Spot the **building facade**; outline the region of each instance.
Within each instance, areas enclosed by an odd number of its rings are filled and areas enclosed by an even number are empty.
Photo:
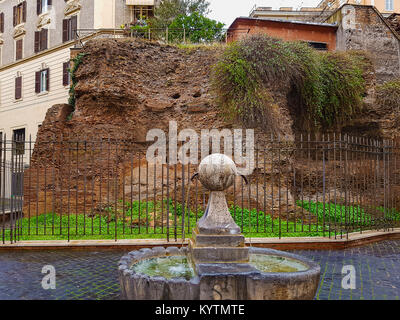
[[[390,15],[394,13],[400,13],[400,0],[322,0],[317,7],[322,10],[334,10],[340,7],[345,4],[361,5],[374,6],[382,15],[386,16]]]
[[[291,7],[282,7],[276,10],[271,7],[257,7],[255,6],[250,13],[249,17],[259,19],[277,20],[292,21],[318,22],[322,21],[329,16],[332,11],[329,10],[323,11],[319,8],[305,7],[300,8],[299,10],[295,10]]]
[[[54,104],[67,103],[69,96],[70,78],[68,73],[70,57],[70,49],[75,46],[76,30],[111,29],[117,28],[126,23],[130,23],[135,15],[142,18],[151,13],[157,0],[4,0],[0,0],[0,137],[17,135],[22,139],[30,139],[35,140],[38,129],[44,119],[47,110]]]
[[[303,22],[297,21],[291,21],[268,19],[261,19],[241,17],[236,19],[228,29],[228,42],[237,41],[249,35],[262,33],[270,36],[288,41],[303,41],[308,43],[313,47],[320,50],[325,50],[332,51],[336,49],[336,35],[337,27],[335,24]]]
[[[250,13],[249,17],[253,18],[275,20],[301,21],[314,22],[323,22],[339,8],[345,4],[363,5],[374,6],[382,15],[386,17],[394,13],[400,13],[400,0],[323,0],[315,7],[303,7],[299,9],[294,9],[291,7],[281,7],[278,9],[274,9],[271,7],[260,7],[254,6]]]
[[[337,41],[337,51],[358,50],[368,52],[369,57],[372,61],[375,72],[376,81],[381,84],[387,81],[395,79],[400,77],[400,36],[392,27],[387,19],[374,6],[358,5],[344,5],[336,10],[334,14],[330,16],[327,22],[336,24],[338,28],[336,35]]]

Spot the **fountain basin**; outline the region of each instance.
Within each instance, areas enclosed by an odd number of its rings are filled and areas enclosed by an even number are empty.
[[[250,263],[199,263],[193,268],[187,258],[189,253],[186,247],[179,248],[175,247],[164,248],[158,247],[130,252],[121,259],[119,265],[119,276],[122,298],[129,300],[290,300],[304,300],[313,299],[318,288],[320,273],[319,265],[308,259],[292,254],[271,249],[249,248]]]

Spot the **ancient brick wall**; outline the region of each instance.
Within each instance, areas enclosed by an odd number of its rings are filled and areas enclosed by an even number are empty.
[[[383,16],[372,6],[348,5],[344,5],[329,18],[327,22],[332,23],[337,22],[339,26],[337,33],[337,50],[361,50],[368,51],[374,64],[377,81],[380,83],[400,76],[400,37],[390,26]]]

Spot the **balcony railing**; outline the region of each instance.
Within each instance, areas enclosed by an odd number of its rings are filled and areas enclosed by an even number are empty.
[[[142,6],[140,5],[147,6],[154,6],[155,4],[155,0],[126,0],[126,4],[128,5],[137,6]]]

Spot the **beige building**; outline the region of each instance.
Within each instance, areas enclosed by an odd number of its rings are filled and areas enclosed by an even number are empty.
[[[332,10],[337,9],[344,4],[348,4],[367,5],[375,6],[377,10],[385,16],[387,16],[393,13],[400,13],[400,0],[322,0],[317,7],[321,9],[327,9]]]
[[[82,35],[93,33],[95,29],[113,29],[137,19],[143,19],[152,14],[156,0],[11,0],[0,0],[0,137],[6,134],[8,140],[15,134],[28,140],[30,136],[35,140],[38,129],[44,119],[46,112],[52,105],[60,103],[67,103],[69,95],[70,78],[68,72],[70,56],[70,49],[75,46],[76,30],[85,30]]]
[[[400,0],[322,0],[315,8],[311,7],[303,7],[297,10],[290,7],[281,7],[278,9],[274,9],[271,7],[260,7],[254,6],[250,13],[249,17],[261,19],[297,21],[323,22],[336,10],[343,5],[346,4],[371,5],[376,7],[380,13],[381,13],[386,17],[394,13],[400,13]]]
[[[292,21],[312,21],[317,22],[322,21],[329,16],[333,12],[329,10],[322,12],[321,8],[303,7],[298,10],[295,10],[291,7],[282,7],[276,10],[271,7],[255,7],[251,11],[249,17],[259,19],[277,20]]]

